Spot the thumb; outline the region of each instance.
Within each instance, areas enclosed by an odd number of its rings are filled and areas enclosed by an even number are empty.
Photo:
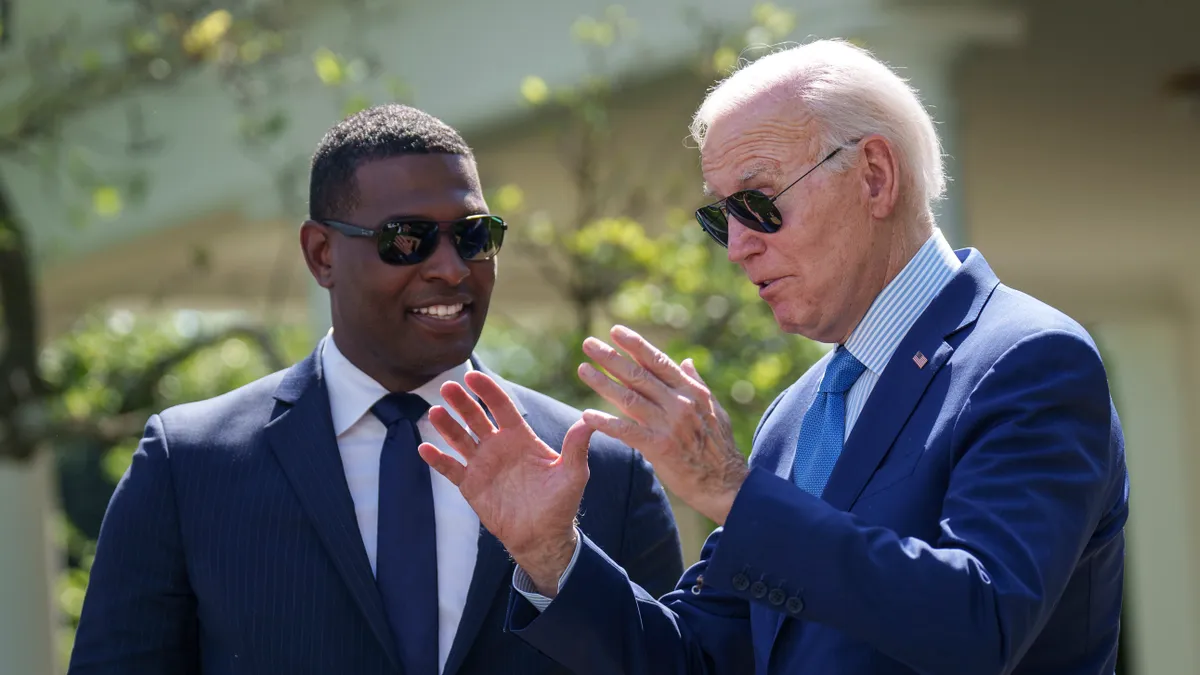
[[[575,422],[568,430],[564,438],[562,449],[562,454],[564,465],[572,474],[581,474],[586,482],[589,473],[588,462],[588,449],[591,437],[595,431],[581,419]]]
[[[701,384],[707,386],[707,384],[699,374],[696,369],[693,360],[689,357],[680,364],[685,373]]]

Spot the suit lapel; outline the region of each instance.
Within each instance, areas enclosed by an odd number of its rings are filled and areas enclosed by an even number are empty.
[[[977,252],[969,249],[965,263],[919,318],[900,343],[868,399],[849,437],[821,497],[840,511],[850,510],[877,467],[881,463],[935,375],[950,358],[954,349],[945,339],[975,320],[984,303],[999,282]],[[927,361],[922,365],[917,364],[923,357]]]
[[[308,517],[355,601],[393,665],[399,668],[399,660],[361,536],[335,436],[327,392],[321,371],[319,346],[314,353],[291,369],[277,390],[275,396],[286,407],[265,427],[271,447]]]
[[[479,537],[476,562],[463,613],[442,675],[455,675],[467,656],[504,582],[512,576],[513,562],[501,542],[481,525]],[[518,390],[511,384],[489,369],[473,356],[472,367],[489,376],[506,392],[520,413],[544,441],[550,442],[543,430],[538,428],[537,420],[530,420]],[[493,417],[484,406],[488,416]]]
[[[462,665],[484,622],[503,582],[511,576],[513,565],[507,552],[498,539],[481,526],[475,567],[464,608],[442,675],[454,675]]]

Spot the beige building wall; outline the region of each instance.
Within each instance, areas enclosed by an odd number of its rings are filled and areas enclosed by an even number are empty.
[[[1194,27],[1200,24],[1200,5],[1184,3],[1092,3],[1054,1],[1030,4],[1028,43],[1018,52],[977,53],[962,64],[957,84],[963,116],[962,166],[967,223],[972,244],[980,247],[1004,282],[1046,300],[1089,326],[1105,351],[1115,397],[1124,427],[1131,478],[1131,514],[1128,528],[1127,607],[1132,618],[1131,657],[1139,673],[1200,673],[1200,586],[1193,581],[1200,551],[1200,423],[1200,269],[1200,164],[1200,107],[1189,108],[1164,96],[1162,84],[1171,72],[1200,62]]]

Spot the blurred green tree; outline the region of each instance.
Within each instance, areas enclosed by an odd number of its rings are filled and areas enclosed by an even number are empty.
[[[51,199],[66,200],[74,221],[113,220],[140,203],[159,180],[187,180],[188,176],[148,176],[138,162],[159,151],[163,141],[148,130],[141,95],[153,91],[166,91],[204,79],[215,81],[238,109],[237,139],[242,150],[272,171],[285,212],[294,210],[295,160],[272,157],[290,121],[276,94],[301,78],[323,84],[347,114],[369,105],[361,92],[388,79],[371,55],[339,52],[330,35],[313,38],[302,33],[318,12],[331,10],[324,0],[107,0],[80,5],[46,34],[22,35],[10,12],[14,0],[0,0],[0,164],[41,168]],[[212,323],[199,318],[163,323],[121,315],[81,317],[78,327],[45,346],[38,300],[38,281],[28,233],[47,224],[29,221],[15,206],[11,189],[0,172],[0,472],[19,483],[36,453],[53,453],[66,513],[59,535],[69,554],[69,568],[58,597],[69,624],[63,647],[68,649],[89,565],[88,551],[106,502],[149,413],[173,403],[216,395],[286,364],[299,354],[280,338],[297,339],[302,328],[283,335],[259,321],[244,324]],[[67,137],[73,123],[100,109],[126,112],[126,128],[106,129],[104,139]],[[38,652],[29,668],[42,668],[45,645],[16,643],[22,640],[44,642],[41,627],[19,637],[0,635],[0,652],[25,649]],[[334,10],[363,23],[395,8],[368,0],[345,0]],[[42,615],[35,608],[0,602],[0,626],[31,624],[27,615]],[[42,584],[22,562],[17,576],[0,576],[0,596],[13,597],[9,590]],[[4,541],[9,550],[38,549],[44,545],[34,524]],[[8,525],[41,507],[7,495]],[[207,256],[197,249],[193,273],[204,273]],[[392,95],[402,98],[403,92],[391,81]]]
[[[748,454],[755,426],[766,406],[782,388],[799,377],[821,354],[820,345],[780,332],[769,307],[757,297],[757,290],[698,225],[691,213],[701,202],[679,195],[679,186],[699,186],[699,174],[669,177],[655,171],[653,186],[628,179],[646,173],[634,170],[617,154],[611,112],[622,91],[607,73],[608,56],[637,27],[621,7],[613,6],[602,17],[582,17],[571,31],[587,51],[596,73],[579,87],[555,89],[535,75],[521,82],[521,95],[556,120],[564,168],[576,199],[573,217],[554,221],[526,202],[520,185],[501,185],[488,199],[499,212],[527,214],[530,221],[512,231],[513,238],[532,251],[547,285],[560,292],[571,313],[554,331],[502,317],[488,323],[482,350],[502,374],[578,406],[613,409],[575,376],[577,365],[585,359],[580,345],[589,334],[608,340],[608,328],[618,321],[643,332],[676,361],[690,357],[731,416],[739,448]],[[710,79],[729,74],[741,59],[753,58],[748,45],[776,43],[791,33],[796,23],[793,14],[769,3],[754,8],[750,26],[740,35],[698,26],[702,42],[695,62],[698,76]],[[661,219],[649,225],[649,216]]]
[[[76,220],[83,221],[89,213],[112,219],[144,198],[153,185],[146,172],[137,169],[137,160],[158,151],[162,141],[148,132],[138,94],[175,87],[202,76],[214,78],[239,109],[238,141],[247,154],[264,159],[288,125],[288,114],[277,105],[277,92],[295,83],[291,71],[283,68],[311,49],[312,67],[305,75],[344,99],[344,112],[360,110],[369,103],[356,85],[369,78],[385,80],[378,62],[367,55],[350,58],[325,45],[314,48],[301,30],[317,12],[329,9],[321,0],[108,0],[90,5],[85,18],[64,16],[59,28],[47,35],[20,36],[10,20],[3,25],[4,52],[0,61],[0,162],[14,161],[43,168],[49,186],[74,188],[64,194],[83,194],[82,204],[71,203]],[[37,299],[37,282],[28,234],[37,224],[24,221],[0,175],[0,459],[28,459],[48,436],[46,408],[61,394],[47,380],[38,359],[42,335]],[[127,158],[125,171],[99,170],[77,140],[66,142],[64,132],[75,119],[99,109],[125,109],[127,117],[126,139],[100,153]],[[370,21],[374,13],[391,10],[365,0],[340,2],[338,12],[357,13],[356,20]],[[295,183],[295,161],[280,169],[277,183],[282,193]],[[207,257],[199,250],[194,258],[201,269]],[[403,95],[393,82],[393,94]]]
[[[76,329],[52,342],[41,354],[42,373],[59,394],[49,410],[57,435],[48,446],[55,454],[62,481],[63,516],[59,520],[58,543],[67,555],[67,568],[58,585],[56,596],[63,621],[58,650],[64,664],[69,656],[83,600],[100,523],[112,489],[128,467],[148,415],[174,405],[217,396],[280,369],[306,355],[312,346],[307,326],[281,326],[266,330],[255,325],[215,319],[195,312],[177,312],[167,315],[138,315],[123,311],[90,314],[82,319]]]

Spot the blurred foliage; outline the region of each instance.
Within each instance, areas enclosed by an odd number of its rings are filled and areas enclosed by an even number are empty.
[[[312,338],[306,326],[283,326],[270,331],[193,312],[178,312],[164,316],[138,315],[122,311],[85,316],[74,330],[49,344],[41,356],[45,376],[61,393],[50,409],[52,427],[63,431],[49,440],[61,476],[64,513],[58,524],[57,541],[67,553],[67,571],[60,577],[56,597],[65,622],[60,638],[60,654],[69,656],[94,553],[94,543],[109,496],[130,462],[148,416],[173,405],[214,397],[251,382],[307,355],[312,348]],[[114,422],[107,429],[99,421]]]
[[[609,124],[619,84],[603,72],[612,52],[637,29],[622,7],[610,7],[602,17],[581,17],[571,30],[598,72],[576,87],[556,88],[534,74],[523,79],[518,90],[527,103],[564,122],[557,126],[566,174],[570,176],[577,202],[574,217],[554,221],[528,200],[519,185],[500,186],[488,196],[494,209],[510,217],[519,214],[525,221],[511,233],[533,255],[548,286],[559,292],[572,311],[554,331],[501,317],[489,321],[481,350],[499,371],[528,386],[578,406],[613,410],[576,377],[576,366],[585,360],[580,344],[590,334],[611,343],[607,329],[617,321],[641,331],[677,361],[690,357],[731,416],[738,445],[747,454],[758,419],[776,394],[802,374],[821,355],[821,346],[779,330],[769,306],[758,298],[757,289],[697,225],[692,212],[701,202],[659,191],[659,203],[652,203],[645,186],[629,181],[630,172],[612,150],[620,144]],[[703,45],[697,60],[703,73],[712,77],[726,76],[754,44],[779,42],[795,28],[795,15],[774,5],[760,4],[753,10],[750,28],[732,36],[720,34]],[[646,214],[658,214],[660,221],[648,226]],[[680,183],[701,184],[697,174]]]
[[[86,19],[70,13],[48,34],[18,36],[0,64],[0,80],[7,85],[0,97],[0,158],[13,158],[46,174],[47,185],[74,187],[85,197],[70,208],[74,224],[111,220],[145,198],[151,175],[126,161],[114,166],[113,157],[137,158],[160,150],[165,140],[149,123],[137,94],[173,87],[198,76],[211,78],[237,107],[238,135],[248,153],[260,154],[288,130],[288,111],[280,107],[281,93],[300,85],[320,83],[342,100],[339,110],[353,112],[370,105],[366,81],[385,83],[390,96],[403,97],[407,92],[399,82],[384,73],[379,60],[368,54],[343,53],[364,49],[356,36],[322,36],[324,44],[314,47],[300,31],[315,14],[329,9],[322,0],[99,0],[104,10],[89,9]],[[124,124],[107,121],[103,133],[71,138],[69,144],[63,136],[71,121],[83,114],[113,108],[125,114]],[[397,8],[368,0],[347,0],[338,7],[356,22],[369,23]],[[290,66],[306,53],[311,56],[311,68],[298,71]]]

